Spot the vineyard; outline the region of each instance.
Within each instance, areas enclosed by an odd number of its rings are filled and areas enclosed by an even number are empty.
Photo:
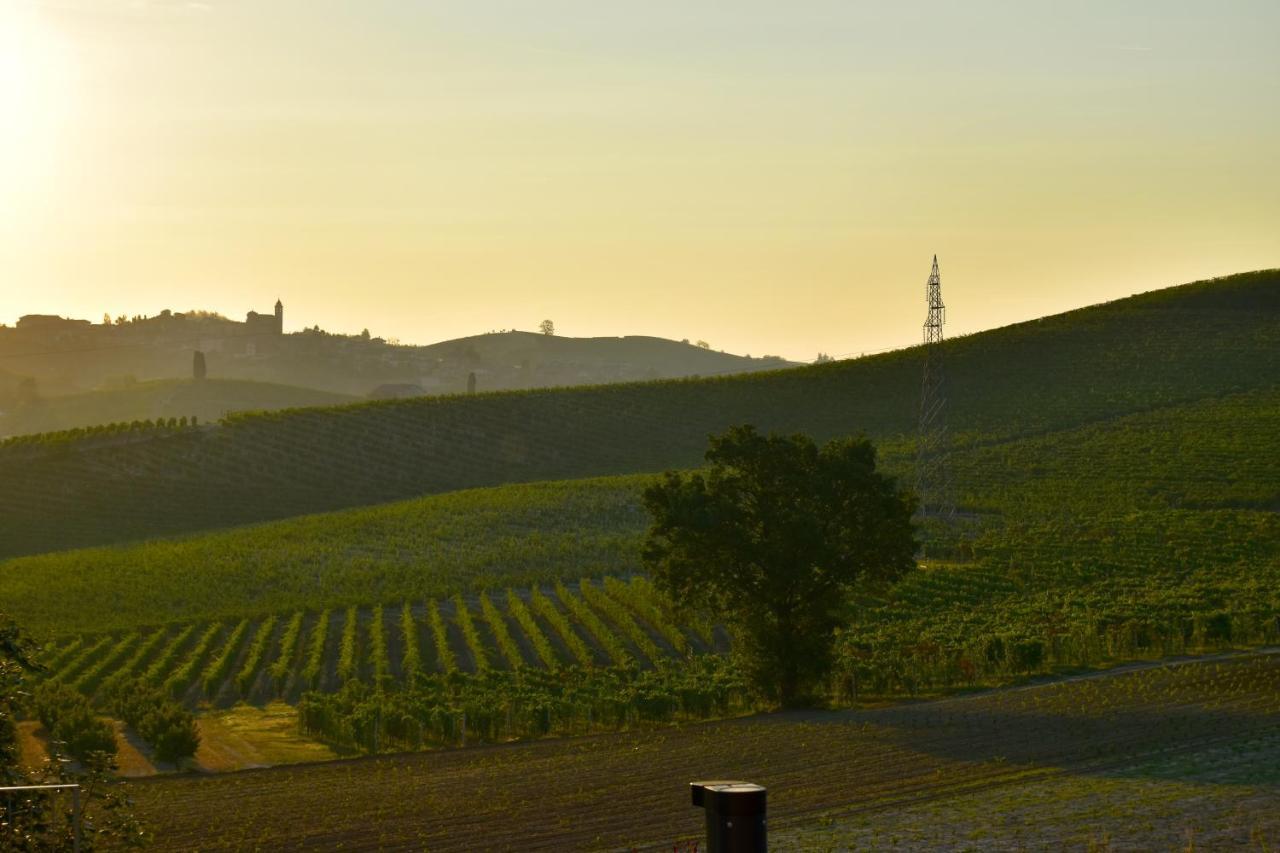
[[[936,542],[932,552],[946,555],[880,595],[866,597],[847,640],[847,665],[870,689],[904,693],[1122,657],[1273,641],[1280,599],[1280,391],[1257,391],[1221,397],[1019,440],[971,447],[954,455],[957,481],[970,522]],[[131,633],[172,619],[176,631],[197,620],[238,621],[275,616],[281,632],[299,612],[344,614],[348,608],[438,600],[443,613],[455,612],[454,597],[489,590],[503,606],[507,587],[547,589],[588,576],[634,574],[646,519],[637,497],[647,478],[637,476],[472,490],[168,541],[19,558],[0,565],[0,593],[15,616],[48,637]],[[891,472],[909,473],[904,449],[889,445],[883,461]],[[578,607],[564,614],[590,629],[591,610]],[[500,662],[501,642],[495,637],[485,659]],[[389,631],[401,617],[388,611],[383,620]],[[483,636],[483,611],[469,624]],[[459,645],[458,660],[471,660]]]
[[[160,849],[362,845],[453,850],[473,849],[479,837],[488,849],[666,849],[701,836],[703,813],[689,807],[687,783],[694,778],[747,778],[769,787],[769,832],[778,849],[886,849],[910,840],[916,849],[995,847],[1018,849],[1081,849],[1107,836],[1125,848],[1184,849],[1190,829],[1198,849],[1267,849],[1280,831],[1275,769],[1280,755],[1280,656],[1265,654],[1158,667],[1034,687],[870,711],[779,714],[666,729],[279,768],[213,777],[160,777],[131,786],[140,814],[164,827]],[[1043,812],[1011,825],[990,807],[993,802],[1038,803]]]
[[[71,638],[49,649],[47,683],[65,686],[98,703],[135,679],[191,707],[284,699],[301,703],[302,728],[338,746],[370,751],[464,742],[468,719],[471,742],[622,727],[636,721],[701,718],[750,708],[744,686],[718,653],[727,650],[727,637],[708,626],[682,627],[667,604],[643,577],[625,582],[608,578],[553,586],[381,606],[270,615],[263,618],[190,623]],[[359,721],[376,713],[386,724],[364,729]]]
[[[444,761],[471,768],[449,748],[490,746],[559,734],[604,750],[614,733],[639,730],[658,743],[686,729],[734,734],[749,728],[697,729],[706,720],[756,711],[722,628],[677,610],[644,579],[639,554],[647,523],[639,494],[661,466],[697,463],[707,433],[737,419],[830,435],[862,428],[876,436],[883,469],[910,483],[915,356],[910,353],[736,378],[387,403],[237,416],[218,426],[167,421],[46,435],[0,447],[1,505],[0,536],[42,536],[36,508],[72,542],[144,541],[13,557],[0,562],[0,596],[6,611],[47,643],[41,698],[46,732],[65,732],[83,750],[111,735],[94,713],[112,714],[156,758],[190,756],[199,716],[283,700],[294,740],[348,755],[434,748]],[[959,439],[951,459],[962,513],[954,528],[923,522],[929,560],[892,587],[862,589],[839,641],[827,693],[835,707],[935,696],[1131,661],[1280,644],[1280,329],[1275,274],[1260,274],[1150,295],[953,342],[955,373],[980,391],[955,412]],[[1138,718],[1196,740],[1201,717],[1161,716],[1143,691],[1204,693],[1167,674],[1126,677],[1124,693],[1099,697],[1081,688],[1023,694],[1048,704],[1029,708],[1010,698],[982,724],[951,710],[918,726],[903,709],[859,716],[859,726],[910,737],[944,753],[1001,732],[1068,717],[1052,734],[1080,755],[1086,737],[1111,745],[1142,741]],[[1080,375],[1047,399],[1017,364],[1019,347],[1056,353],[1057,370]],[[1114,344],[1121,323],[1146,322],[1136,341],[1152,363],[1126,373],[1094,350]],[[1251,675],[1211,682],[1227,696],[1243,696],[1276,672],[1266,661],[1223,671]],[[1007,777],[982,764],[931,764],[923,773],[959,773],[978,788]],[[1029,735],[999,754],[1039,768],[1048,748]],[[644,472],[434,492],[452,486],[600,472]],[[1112,712],[1117,735],[1072,704],[1087,698]],[[154,534],[241,522],[259,523],[162,539]],[[331,508],[336,494],[353,508],[267,521],[272,515]],[[878,776],[867,783],[890,800],[906,794]],[[1194,330],[1199,346],[1186,351],[1174,340]],[[572,766],[575,759],[551,750],[547,762]],[[848,750],[871,749],[851,730]],[[345,839],[341,825],[315,843]],[[1135,349],[1116,363],[1141,362]]]
[[[921,352],[912,349],[844,362],[741,376],[382,402],[229,416],[215,429],[159,430],[145,440],[103,443],[102,437],[69,435],[0,448],[0,554],[17,555],[205,530],[480,486],[655,471],[698,464],[708,434],[745,421],[765,430],[804,431],[820,439],[859,431],[881,440],[898,441],[914,429]],[[950,424],[960,446],[974,447],[1083,426],[1153,409],[1227,394],[1273,389],[1280,367],[1280,273],[1271,270],[1174,288],[946,342],[945,358],[955,395]]]

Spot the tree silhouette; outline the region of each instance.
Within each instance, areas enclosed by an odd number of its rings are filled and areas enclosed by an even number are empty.
[[[201,351],[195,351],[193,357],[193,377],[197,382],[205,379],[207,375],[206,355]]]
[[[668,472],[643,495],[653,520],[642,555],[656,585],[676,601],[725,621],[735,636],[735,653],[741,655],[761,694],[788,707],[806,703],[831,665],[835,629],[846,623],[849,597],[861,585],[891,581],[915,566],[916,543],[911,518],[916,506],[914,497],[898,489],[894,480],[876,471],[876,449],[865,439],[837,439],[820,448],[807,436],[760,435],[751,426],[739,426],[711,439],[706,473]]]

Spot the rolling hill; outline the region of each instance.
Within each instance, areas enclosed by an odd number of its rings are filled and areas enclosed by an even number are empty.
[[[0,555],[16,555],[223,527],[479,486],[653,471],[699,464],[707,434],[744,421],[767,430],[804,431],[819,438],[861,432],[882,440],[907,441],[914,428],[921,351],[912,349],[852,361],[739,376],[382,402],[229,416],[217,429],[168,431],[122,445],[69,436],[0,449]],[[944,349],[951,389],[951,428],[959,448],[1036,435],[1209,397],[1276,387],[1280,373],[1280,271],[1264,271],[1172,288],[949,341]]]
[[[169,379],[136,383],[124,388],[45,398],[0,414],[0,438],[25,434],[62,431],[105,424],[175,418],[194,417],[203,422],[217,421],[229,413],[248,410],[265,411],[306,406],[321,406],[352,402],[356,397],[307,388],[244,380],[210,379],[200,381]]]
[[[16,558],[0,564],[0,594],[12,614],[43,636],[58,636],[51,672],[91,694],[115,675],[146,673],[192,703],[296,698],[305,686],[336,690],[344,683],[341,649],[351,648],[348,670],[369,681],[406,681],[414,671],[484,673],[480,670],[658,662],[714,646],[707,629],[683,623],[642,587],[612,580],[636,572],[646,519],[638,497],[647,475],[474,489],[161,541]],[[1224,395],[1033,436],[971,445],[956,452],[953,465],[968,520],[955,529],[935,530],[935,550],[951,553],[888,589],[863,597],[844,637],[843,673],[855,675],[863,691],[897,694],[967,685],[1130,658],[1280,641],[1280,389]],[[882,458],[887,471],[910,474],[910,446],[889,444]]]

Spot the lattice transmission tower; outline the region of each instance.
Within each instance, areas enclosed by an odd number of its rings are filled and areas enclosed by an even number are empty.
[[[943,326],[945,322],[945,307],[942,299],[938,261],[935,255],[926,288],[927,316],[923,326],[924,364],[919,415],[915,489],[920,501],[920,514],[949,524],[955,518],[956,510],[949,461],[949,437],[947,427],[947,390],[942,356]]]

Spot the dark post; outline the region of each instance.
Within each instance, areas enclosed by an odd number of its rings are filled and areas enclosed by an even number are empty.
[[[763,853],[767,850],[766,827],[766,789],[756,784],[738,781],[705,781],[690,783],[692,805],[706,809],[707,853]]]

